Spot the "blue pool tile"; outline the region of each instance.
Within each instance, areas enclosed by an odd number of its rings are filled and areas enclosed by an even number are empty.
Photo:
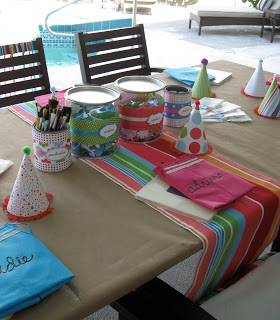
[[[115,20],[111,20],[110,23],[110,29],[118,28],[131,27],[132,25],[132,19],[119,19]]]
[[[73,32],[77,32],[78,26],[79,25],[72,25],[72,32],[75,31]]]
[[[110,29],[110,21],[102,21],[102,30],[106,30]]]
[[[64,32],[64,25],[59,25],[57,29],[59,33],[60,32]]]
[[[86,23],[86,27],[85,31],[88,32],[93,32],[94,30],[94,23],[92,22],[90,23]]]
[[[130,19],[123,19],[124,21],[123,20],[124,24],[124,27],[132,27],[132,18],[128,18]]]
[[[79,31],[83,29],[83,24],[74,24],[76,25],[72,25],[72,31],[76,31],[75,32]]]
[[[81,25],[81,29],[79,29],[83,32],[87,31],[86,30],[86,24],[84,23],[82,24]]]
[[[58,31],[57,28],[58,30],[58,26],[56,25],[52,25],[54,26],[50,26],[50,29],[53,31]]]
[[[99,22],[94,22],[93,25],[94,26],[93,31],[99,31],[103,29],[101,29],[102,27],[100,20]]]

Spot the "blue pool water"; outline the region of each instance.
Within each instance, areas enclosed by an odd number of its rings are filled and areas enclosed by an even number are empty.
[[[43,26],[44,25],[39,25],[40,38],[42,38],[47,64],[48,67],[57,66],[69,66],[74,65],[78,63],[78,57],[76,49],[76,45],[74,37],[68,36],[56,36],[48,32]],[[64,33],[91,32],[105,30],[128,27],[132,26],[132,18],[127,18],[125,19],[119,19],[99,21],[79,23],[80,24],[62,25],[54,25],[50,26],[50,29],[55,32]]]
[[[78,56],[76,48],[69,47],[63,48],[65,47],[58,48],[54,47],[50,47],[48,48],[44,48],[47,66],[48,67],[60,66],[62,67],[74,65],[78,64]]]
[[[44,22],[47,13],[63,4],[56,1],[17,1],[16,7],[13,1],[6,0],[2,4],[1,0],[0,17],[0,45],[12,43],[18,43],[30,40],[37,37],[42,38],[48,67],[57,66],[70,66],[78,64],[78,59],[74,37],[68,36],[55,36],[47,31],[45,27]],[[84,5],[72,5],[52,15],[49,20],[49,27],[55,32],[64,33],[89,32],[127,27],[132,26],[132,19],[126,17],[115,11],[109,11],[97,8],[96,6],[84,4]],[[21,21],[20,26],[13,21]]]

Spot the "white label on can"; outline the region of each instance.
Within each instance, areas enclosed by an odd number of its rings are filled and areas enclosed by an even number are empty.
[[[58,161],[64,159],[68,156],[69,150],[65,147],[61,147],[59,148],[53,148],[47,151],[45,155],[46,159],[50,161]]]
[[[186,105],[184,106],[180,109],[179,110],[178,112],[179,116],[184,117],[190,114],[192,110],[192,106],[190,105]]]
[[[150,125],[154,125],[160,123],[163,117],[163,114],[161,113],[156,113],[148,117],[147,122]]]
[[[117,125],[115,124],[110,124],[105,126],[100,130],[99,135],[103,138],[108,138],[115,134],[115,133],[117,130]]]

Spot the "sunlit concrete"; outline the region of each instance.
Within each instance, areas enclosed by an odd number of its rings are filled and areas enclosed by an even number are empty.
[[[137,23],[144,23],[149,56],[151,66],[161,66],[169,68],[188,66],[199,64],[202,58],[207,58],[209,62],[223,59],[253,67],[257,66],[259,59],[263,59],[263,69],[275,73],[280,73],[280,35],[275,35],[273,43],[270,43],[270,32],[265,32],[263,38],[260,38],[260,26],[226,26],[206,27],[202,28],[202,34],[198,37],[198,27],[194,21],[191,29],[188,28],[188,12],[187,8],[174,7],[159,5],[155,5],[150,12],[141,10],[137,15]],[[78,65],[64,68],[51,68],[50,75],[52,83],[57,87],[62,88],[81,82],[80,72]],[[95,8],[95,11],[102,12],[104,17],[112,16],[117,17],[131,17],[130,13],[117,12],[112,5],[104,9]],[[59,70],[59,77],[56,76]],[[71,77],[68,76],[71,71]]]

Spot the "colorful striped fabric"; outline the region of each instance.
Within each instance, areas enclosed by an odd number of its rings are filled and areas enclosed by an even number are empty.
[[[234,203],[232,207],[218,212],[210,223],[201,222],[188,218],[177,213],[162,209],[153,205],[149,205],[171,220],[200,238],[203,244],[203,251],[198,263],[191,286],[186,294],[191,300],[196,301],[207,295],[231,276],[240,268],[254,261],[265,248],[273,241],[277,234],[280,221],[280,183],[272,179],[260,175],[216,154],[201,156],[206,160],[228,171],[256,184],[256,188]],[[120,141],[120,147],[118,152],[110,156],[99,159],[80,159],[85,163],[98,171],[134,195],[155,176],[153,169],[161,162],[169,162],[179,156],[170,147],[170,143],[174,143],[177,137],[168,131],[164,131],[162,139],[148,144],[131,144]],[[8,108],[29,123],[32,124],[35,120],[32,104],[23,104]]]
[[[257,110],[257,114],[258,114],[264,117],[273,118],[279,118],[280,116],[280,94],[277,81],[277,77],[275,77],[264,98],[261,104]]]

